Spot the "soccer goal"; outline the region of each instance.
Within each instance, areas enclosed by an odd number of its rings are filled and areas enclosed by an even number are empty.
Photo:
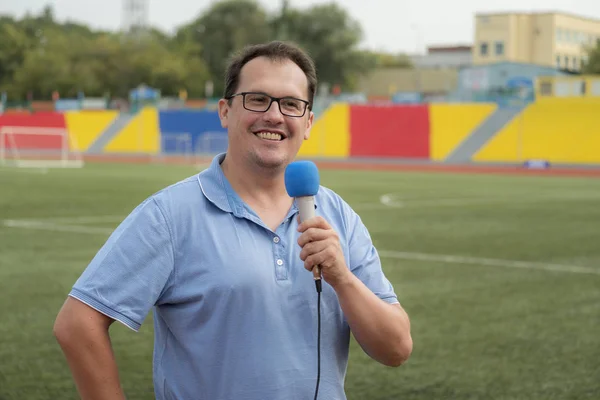
[[[167,132],[160,135],[161,144],[160,151],[155,155],[154,159],[158,162],[169,162],[173,159],[187,163],[193,163],[194,158],[195,156],[192,141],[192,134],[187,132]]]
[[[80,168],[84,166],[84,161],[74,136],[69,134],[67,130],[63,128],[28,127],[1,126],[0,131],[0,165],[4,166],[22,168]]]

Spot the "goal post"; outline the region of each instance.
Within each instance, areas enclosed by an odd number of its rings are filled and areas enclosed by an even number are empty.
[[[0,126],[0,165],[9,167],[26,168],[80,168],[84,166],[84,161],[75,137],[63,128],[32,127]]]

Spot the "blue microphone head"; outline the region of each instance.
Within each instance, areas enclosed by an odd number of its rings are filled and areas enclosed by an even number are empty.
[[[318,170],[317,166],[312,161],[295,161],[288,165],[285,171],[285,183],[287,192],[290,197],[295,197],[312,196],[316,195],[319,189],[320,182]]]

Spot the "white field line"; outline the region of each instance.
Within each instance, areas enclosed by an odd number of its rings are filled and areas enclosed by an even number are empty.
[[[600,269],[596,269],[571,265],[566,265],[537,262],[497,259],[450,255],[421,253],[390,251],[383,250],[378,252],[382,258],[399,259],[415,261],[421,261],[436,262],[450,264],[475,265],[508,268],[516,268],[537,270],[572,273],[583,274],[600,275]]]
[[[561,195],[537,196],[518,198],[484,197],[447,198],[429,199],[403,199],[397,195],[390,193],[382,195],[377,203],[363,203],[352,206],[356,211],[365,210],[398,209],[404,208],[427,207],[449,207],[456,206],[458,207],[477,204],[494,204],[511,203],[520,204],[536,202],[589,200],[600,199],[600,195]]]
[[[40,174],[44,175],[48,173],[48,169],[44,168],[10,168],[0,167],[0,173],[4,172],[9,173],[17,173],[36,174]]]
[[[452,255],[406,252],[380,250],[379,255],[383,258],[400,259],[414,261],[424,261],[450,264],[473,265],[507,268],[514,268],[560,272],[582,274],[600,275],[600,269],[596,269],[578,266],[526,261],[485,258]],[[108,235],[112,233],[114,229],[54,223],[37,220],[4,220],[2,224],[6,227],[59,232],[75,233]],[[80,221],[89,221],[96,217],[78,217]],[[105,216],[104,218],[114,218],[115,221],[118,216]],[[75,222],[73,218],[69,220]]]
[[[498,203],[505,201],[497,198],[455,198],[423,199],[402,199],[398,196],[391,194],[384,194],[379,198],[379,202],[375,203],[366,203],[358,204],[352,207],[357,211],[368,210],[399,209],[404,208],[426,207],[431,206],[435,207],[442,206],[463,206],[473,204]]]
[[[392,194],[385,194],[380,197],[380,203],[385,206],[392,207],[404,207],[404,203],[394,198],[397,197]]]
[[[36,230],[41,230],[57,232],[82,233],[85,234],[101,234],[106,235],[112,233],[113,229],[83,226],[64,224],[58,224],[50,222],[27,220],[4,220],[2,224],[6,227]]]
[[[30,219],[20,219],[16,221],[38,222],[43,223],[66,224],[74,223],[75,224],[95,223],[110,222],[120,222],[125,218],[121,215],[101,215],[97,216],[83,216],[61,217],[53,217]]]

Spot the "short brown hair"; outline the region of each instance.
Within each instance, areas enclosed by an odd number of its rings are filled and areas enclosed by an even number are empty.
[[[245,47],[231,58],[226,70],[225,83],[224,98],[228,99],[234,94],[238,87],[240,74],[244,65],[253,59],[259,57],[266,57],[271,60],[284,60],[289,59],[300,67],[306,76],[308,83],[308,93],[309,109],[312,109],[317,83],[317,78],[315,65],[310,56],[296,45],[291,43],[279,41],[273,41],[268,43],[251,45]]]

